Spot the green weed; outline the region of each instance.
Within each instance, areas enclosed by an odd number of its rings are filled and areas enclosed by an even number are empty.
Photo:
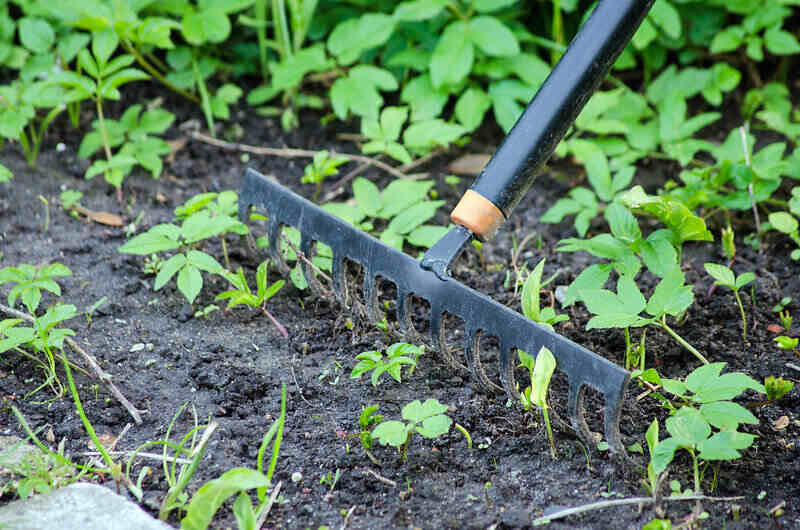
[[[449,407],[441,404],[436,399],[428,399],[423,403],[418,400],[413,401],[405,405],[401,412],[402,418],[409,423],[395,420],[383,421],[372,430],[371,437],[378,440],[382,445],[390,445],[398,448],[401,454],[402,461],[406,460],[407,449],[415,432],[426,438],[435,439],[449,431],[452,421],[445,413]]]
[[[359,361],[354,367],[351,374],[351,379],[360,379],[363,374],[372,371],[371,380],[373,386],[377,386],[381,375],[385,372],[398,382],[402,382],[401,377],[402,365],[408,365],[408,375],[412,375],[419,358],[424,352],[424,346],[417,346],[406,343],[396,343],[386,348],[386,357],[380,351],[367,351],[355,356]]]

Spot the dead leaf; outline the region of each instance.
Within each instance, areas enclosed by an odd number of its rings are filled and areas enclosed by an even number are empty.
[[[100,224],[119,227],[124,226],[124,220],[119,216],[106,212],[96,212],[79,206],[75,206],[74,209],[79,213],[86,216],[89,219]]]
[[[184,148],[188,141],[188,137],[181,137],[174,140],[167,141],[171,151],[165,160],[170,163],[174,161],[174,157],[177,152]]]
[[[788,417],[789,416],[783,415],[776,420],[773,425],[776,430],[782,430],[786,428],[789,424],[790,421]]]
[[[466,154],[451,162],[448,166],[448,171],[458,175],[478,175],[491,158],[491,154]]]
[[[111,434],[107,433],[105,434],[97,435],[98,440],[103,446],[104,448],[109,449],[113,448],[116,443],[117,437]],[[87,446],[91,449],[96,449],[94,442],[90,440]]]
[[[164,193],[158,192],[155,197],[156,201],[160,203],[160,204],[164,204],[168,201],[167,197],[163,194]]]
[[[767,326],[768,331],[769,331],[775,334],[778,334],[783,332],[783,328],[781,325],[775,324],[771,324]]]

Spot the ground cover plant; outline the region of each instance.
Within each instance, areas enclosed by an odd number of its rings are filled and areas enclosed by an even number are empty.
[[[289,278],[264,254],[263,215],[239,221],[237,191],[244,166],[251,165],[385,243],[416,257],[446,232],[449,212],[471,179],[453,177],[461,155],[489,153],[499,144],[588,14],[592,2],[561,0],[532,3],[498,0],[336,2],[332,0],[193,2],[79,0],[62,6],[39,0],[0,0],[0,318],[0,435],[15,451],[0,449],[0,504],[79,480],[106,483],[176,527],[354,527],[523,527],[548,521],[554,528],[797,526],[798,360],[800,117],[797,110],[797,5],[784,0],[660,0],[556,151],[553,161],[496,239],[471,246],[452,271],[465,283],[634,372],[620,421],[628,465],[609,458],[605,439],[579,440],[565,423],[568,389],[548,351],[512,353],[519,400],[482,394],[466,372],[445,364],[424,338],[398,336],[392,286],[382,285],[377,296],[385,319],[378,325],[307,289],[308,283],[330,281],[332,250],[319,244],[305,257],[297,231],[285,227],[280,243]],[[589,431],[602,433],[602,398],[584,388]],[[443,337],[461,362],[464,328],[447,319]],[[481,339],[482,363],[497,376],[492,339]],[[361,263],[346,263],[348,282],[358,288]],[[426,307],[414,302],[412,320],[424,332]],[[18,464],[10,458],[19,450],[36,451]],[[305,278],[302,265],[311,262],[315,278]]]

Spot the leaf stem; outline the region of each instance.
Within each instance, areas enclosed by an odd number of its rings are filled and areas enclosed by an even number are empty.
[[[127,41],[123,41],[123,46],[127,52],[133,55],[139,65],[143,67],[147,72],[172,91],[180,95],[190,101],[199,104],[200,100],[193,94],[179,88],[167,80],[165,76],[152,65],[144,56],[140,54],[136,48]]]
[[[742,321],[743,325],[742,334],[743,341],[747,341],[747,321],[746,314],[744,310],[742,302],[737,289],[732,289],[739,308]]]
[[[557,457],[551,425],[549,419],[548,408],[546,405],[541,409],[543,415],[548,436],[548,439],[553,459],[557,459]]]
[[[662,315],[661,319],[657,321],[657,324],[669,334],[680,344],[702,362],[709,365],[709,361],[697,350],[690,344],[667,325],[666,320],[666,315]]]

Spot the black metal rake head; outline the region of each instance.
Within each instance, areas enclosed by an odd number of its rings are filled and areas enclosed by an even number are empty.
[[[300,252],[307,258],[302,260],[304,275],[310,287],[322,295],[326,294],[308,257],[313,255],[316,242],[326,244],[333,250],[331,274],[332,287],[338,299],[346,306],[352,303],[351,289],[361,287],[368,314],[377,322],[380,311],[376,282],[380,278],[395,285],[397,321],[403,332],[414,336],[415,328],[411,320],[411,303],[413,296],[426,301],[429,306],[429,331],[436,349],[446,363],[456,370],[470,372],[475,383],[486,392],[501,393],[518,402],[519,396],[514,374],[517,348],[535,355],[543,345],[553,352],[559,369],[567,374],[569,383],[568,414],[573,428],[585,441],[594,441],[586,421],[583,400],[586,386],[594,389],[604,396],[604,436],[613,451],[622,452],[619,424],[622,399],[630,375],[626,370],[453,279],[443,280],[433,271],[424,269],[419,261],[386,245],[252,169],[246,169],[239,199],[240,217],[245,222],[249,217],[251,207],[265,211],[268,217],[269,252],[273,261],[286,270],[281,248],[282,227],[293,227],[301,233]],[[491,381],[480,361],[479,343],[482,335],[492,335],[499,341],[498,381]],[[456,359],[446,337],[445,319],[448,314],[464,321],[463,351],[464,363]],[[345,259],[358,263],[364,270],[364,286],[349,286],[345,274]]]

